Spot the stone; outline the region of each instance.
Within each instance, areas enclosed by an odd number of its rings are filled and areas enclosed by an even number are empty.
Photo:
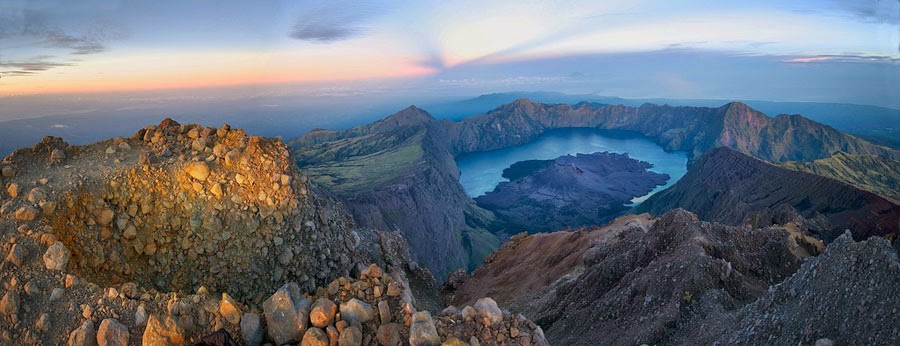
[[[68,346],[97,346],[97,339],[96,332],[94,328],[94,323],[90,320],[86,320],[79,327],[72,331],[69,335],[68,342]]]
[[[441,339],[438,334],[431,315],[428,311],[421,311],[413,314],[410,329],[409,342],[411,346],[439,346],[441,343]]]
[[[209,177],[210,173],[209,166],[204,162],[201,161],[197,162],[192,162],[185,166],[185,172],[193,178],[200,181],[205,181]]]
[[[47,216],[52,215],[58,205],[58,203],[54,201],[40,201],[39,205],[44,215]]]
[[[4,165],[1,169],[0,167],[0,172],[2,172],[2,176],[8,178],[13,177],[16,175],[17,171],[14,166],[8,165]]]
[[[313,303],[310,312],[310,321],[312,325],[319,328],[323,328],[334,323],[334,319],[337,308],[336,304],[325,298],[320,298]]]
[[[225,154],[225,162],[226,166],[231,166],[236,165],[240,157],[241,153],[241,152],[235,149],[230,151]]]
[[[6,262],[7,261],[17,266],[22,266],[24,262],[23,262],[28,253],[26,249],[22,246],[18,244],[13,244],[11,249],[6,258]]]
[[[127,240],[131,240],[137,237],[137,231],[135,226],[133,225],[129,225],[127,226],[126,226],[123,232],[123,237]]]
[[[0,314],[9,318],[17,319],[18,309],[19,311],[20,299],[18,294],[14,288],[8,291],[3,297],[0,301]]]
[[[15,183],[12,183],[7,186],[7,193],[8,193],[10,197],[14,198],[18,197],[20,190],[19,185]]]
[[[59,241],[58,241],[49,247],[43,256],[43,261],[48,270],[64,270],[71,256],[69,250]]]
[[[476,317],[478,313],[475,309],[470,306],[465,306],[461,311],[461,315],[464,320],[472,320]]]
[[[448,339],[441,344],[441,346],[469,346],[469,344],[455,337],[449,337]]]
[[[300,344],[302,346],[328,346],[328,337],[326,333],[321,329],[316,327],[310,327],[304,335]]]
[[[144,303],[141,303],[136,310],[134,316],[134,325],[138,326],[142,326],[145,325],[148,319],[148,316],[145,305]]]
[[[817,340],[816,339],[815,346],[832,346],[835,344],[834,343],[831,339],[825,338],[821,338]]]
[[[276,344],[280,345],[300,342],[307,328],[309,301],[301,295],[299,287],[296,283],[288,283],[280,288],[268,299],[263,304],[263,308],[267,323],[268,335]]]
[[[337,329],[334,325],[329,325],[325,330],[329,340],[329,346],[337,346],[338,344],[339,339],[340,335]]]
[[[380,325],[378,329],[376,334],[379,344],[383,346],[396,346],[402,344],[402,339],[400,334],[402,329],[402,325],[395,323],[388,323]]]
[[[240,327],[244,342],[249,346],[258,346],[262,344],[264,336],[264,332],[260,316],[254,313],[245,313],[241,319]]]
[[[375,264],[371,264],[370,266],[361,272],[361,277],[377,278],[381,278],[383,274],[383,270]]]
[[[401,295],[402,293],[402,288],[400,283],[396,281],[395,281],[388,284],[388,289],[387,287],[386,295],[390,297],[396,297]]]
[[[340,304],[340,308],[341,318],[351,324],[354,322],[365,323],[371,321],[374,317],[375,312],[373,307],[369,304],[354,298],[347,302]]]
[[[148,320],[142,338],[142,345],[188,345],[187,341],[185,337],[185,333],[183,329],[177,325],[175,319],[167,316],[161,322],[155,315],[151,315]]]
[[[26,200],[32,203],[36,204],[46,199],[47,199],[47,193],[42,187],[36,187],[29,191],[29,192],[26,196]]]
[[[384,324],[391,322],[391,314],[390,307],[388,302],[384,300],[379,301],[377,305],[379,313],[380,323]]]
[[[476,301],[474,308],[478,313],[480,317],[484,318],[485,325],[490,326],[494,324],[502,323],[503,317],[502,312],[495,301],[489,297],[485,297],[480,299]]]
[[[51,152],[51,154],[49,158],[50,163],[59,163],[66,159],[66,155],[64,151],[60,149],[56,148]]]
[[[230,295],[223,292],[222,294],[222,298],[219,305],[219,313],[230,323],[234,325],[240,324],[241,314],[240,308]]]
[[[362,334],[360,330],[355,326],[350,326],[345,328],[341,331],[338,343],[339,346],[358,346],[362,345]]]
[[[49,296],[50,301],[56,301],[62,298],[65,292],[66,291],[62,288],[57,287],[52,289],[50,297]]]
[[[127,328],[114,319],[107,318],[102,321],[97,332],[97,341],[99,346],[127,346],[129,339],[129,333]]]
[[[210,193],[218,197],[223,195],[223,189],[220,183],[214,183],[210,188]]]
[[[111,224],[115,217],[115,213],[111,209],[107,208],[103,208],[98,210],[96,216],[96,222],[101,225],[107,225]]]
[[[30,206],[21,206],[15,213],[15,219],[21,221],[31,221],[37,218],[39,212],[34,208]]]
[[[206,139],[204,138],[196,138],[192,143],[192,149],[199,152],[203,152],[206,148]]]
[[[112,155],[116,153],[116,151],[115,147],[111,147],[113,146],[106,148],[105,153],[108,155]]]

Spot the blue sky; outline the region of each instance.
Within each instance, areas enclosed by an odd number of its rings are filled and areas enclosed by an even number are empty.
[[[900,1],[639,1],[420,1],[405,3],[390,1],[0,1],[0,96],[91,94],[139,90],[184,89],[263,85],[300,85],[363,90],[374,84],[397,85],[409,92],[463,94],[516,90],[546,90],[634,97],[723,98],[853,102],[900,107]]]

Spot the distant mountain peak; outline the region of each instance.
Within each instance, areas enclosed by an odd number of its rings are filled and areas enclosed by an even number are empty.
[[[408,125],[424,123],[435,119],[426,111],[419,108],[414,105],[408,107],[382,120],[397,125]]]

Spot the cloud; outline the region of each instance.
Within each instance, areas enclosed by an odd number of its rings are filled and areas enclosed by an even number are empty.
[[[840,8],[847,11],[853,15],[866,21],[891,24],[900,24],[900,0],[834,0]]]
[[[827,55],[805,56],[789,58],[782,60],[782,62],[793,63],[807,63],[830,62],[874,62],[891,63],[895,64],[900,63],[900,59],[894,58],[889,56],[869,55],[843,54],[838,55]]]
[[[107,41],[121,39],[128,35],[121,26],[99,18],[90,18],[77,25],[65,27],[56,23],[62,20],[48,11],[29,8],[28,4],[10,5],[0,5],[0,44],[5,44],[7,61],[0,59],[0,69],[10,69],[0,72],[3,76],[30,76],[56,67],[71,66],[79,60],[63,57],[56,58],[49,55],[26,56],[45,53],[58,54],[60,49],[67,55],[75,56],[101,53],[108,50]]]
[[[295,24],[289,34],[290,38],[306,41],[326,43],[348,39],[364,33],[367,29],[361,24],[383,12],[387,7],[370,4],[355,4],[349,1],[326,1],[308,5],[300,14]]]
[[[40,57],[35,57],[26,61],[0,61],[0,68],[11,69],[6,71],[0,71],[0,75],[12,77],[15,76],[28,76],[57,67],[68,66],[73,65],[69,63],[52,62],[44,61],[48,57],[44,56],[38,56]]]

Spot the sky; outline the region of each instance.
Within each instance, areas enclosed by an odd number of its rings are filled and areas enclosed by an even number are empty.
[[[63,105],[49,111],[39,106],[49,99],[73,103],[83,97],[101,97],[126,92],[168,92],[181,90],[190,95],[223,95],[215,90],[246,90],[241,94],[291,92],[306,96],[334,93],[365,93],[419,95],[464,95],[515,90],[545,90],[627,97],[704,98],[847,102],[900,108],[900,0],[742,1],[526,1],[307,1],[167,1],[82,1],[0,0],[0,104],[7,103],[7,111],[0,110],[0,120],[65,112]]]

